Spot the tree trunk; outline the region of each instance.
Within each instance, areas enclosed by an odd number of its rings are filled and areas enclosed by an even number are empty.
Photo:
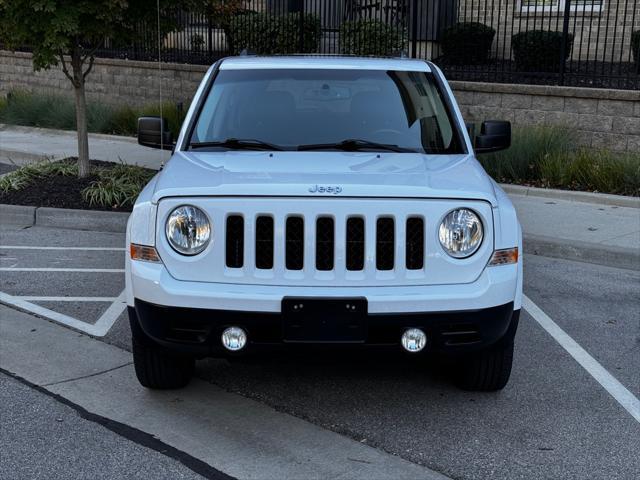
[[[87,177],[90,171],[88,138],[87,117],[87,113],[84,78],[76,85],[74,85],[77,135],[78,145],[78,177],[83,178]]]

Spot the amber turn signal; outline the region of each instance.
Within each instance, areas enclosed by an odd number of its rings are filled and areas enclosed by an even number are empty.
[[[161,260],[154,246],[148,246],[131,243],[130,246],[130,255],[132,260],[136,260],[159,263]]]
[[[518,247],[513,247],[515,248],[496,250],[493,254],[491,259],[489,262],[489,266],[496,266],[517,263],[518,259]]]

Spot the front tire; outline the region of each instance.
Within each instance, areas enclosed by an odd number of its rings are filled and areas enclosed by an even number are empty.
[[[457,377],[457,383],[461,389],[472,391],[497,391],[503,389],[506,385],[510,377],[512,366],[514,347],[513,339],[507,339],[499,342],[495,345],[487,349],[468,356],[461,360],[458,366]]]
[[[151,341],[144,333],[138,324],[136,319],[132,319],[131,323],[132,339],[132,350],[135,370],[138,381],[143,386],[150,389],[177,389],[185,387],[190,381],[194,373],[195,361],[193,357],[173,355]]]

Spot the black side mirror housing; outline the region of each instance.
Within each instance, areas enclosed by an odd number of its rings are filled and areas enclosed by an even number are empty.
[[[503,150],[509,148],[511,144],[511,122],[505,121],[492,120],[483,122],[481,126],[481,133],[475,137],[475,152],[479,154]]]
[[[138,142],[139,144],[147,147],[168,150],[173,150],[175,145],[174,145],[171,131],[169,129],[167,120],[164,117],[152,116],[138,118]]]

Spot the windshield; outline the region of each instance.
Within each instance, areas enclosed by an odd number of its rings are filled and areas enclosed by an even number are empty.
[[[412,71],[327,70],[314,69],[258,69],[254,70],[220,70],[203,105],[191,136],[189,148],[223,149],[334,150],[387,150],[438,154],[463,153],[460,138],[453,124],[451,115],[432,74]]]

